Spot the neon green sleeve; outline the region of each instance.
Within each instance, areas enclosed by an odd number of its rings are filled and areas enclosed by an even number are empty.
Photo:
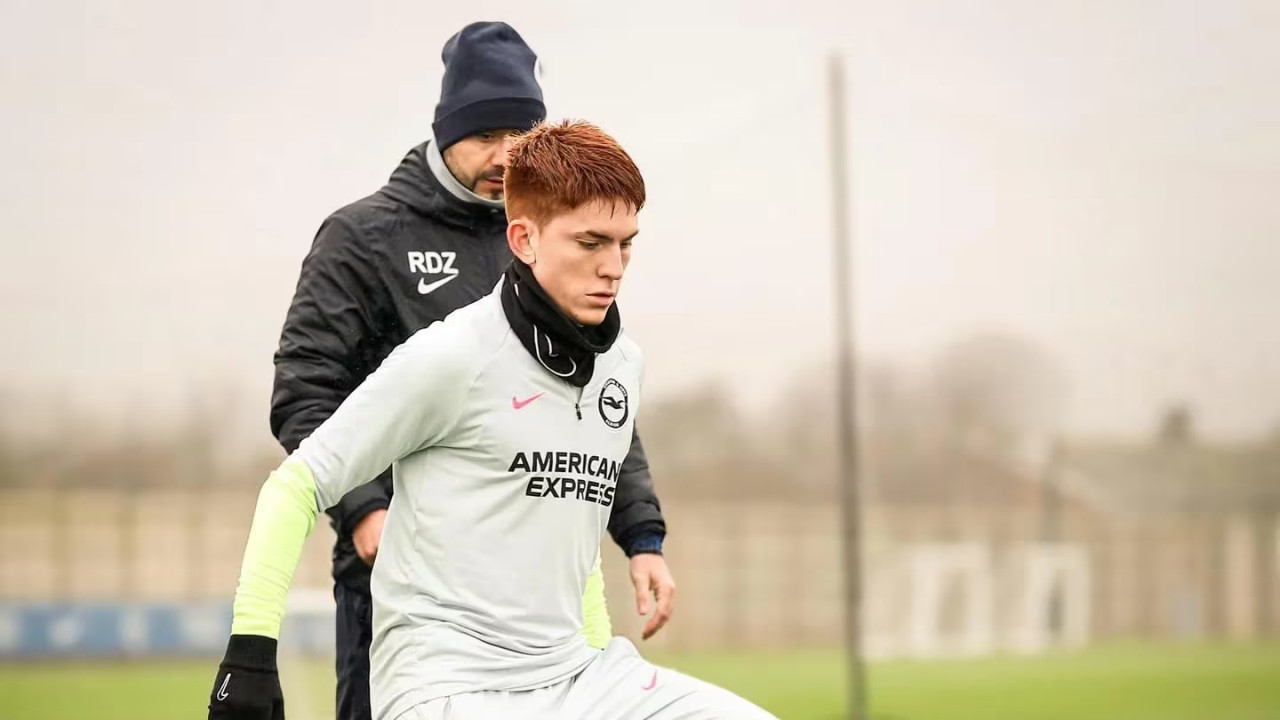
[[[259,495],[244,555],[233,607],[232,634],[259,635],[278,639],[288,591],[298,564],[305,540],[313,530],[318,512],[313,474],[304,462],[293,458],[286,460],[264,483]]]
[[[319,510],[337,504],[345,493],[369,481],[394,462],[445,437],[462,412],[476,366],[466,325],[436,324],[413,335],[382,362],[262,485],[245,553],[233,608],[232,634],[261,635],[278,639],[286,598],[306,537],[312,532]]]
[[[603,577],[599,557],[587,579],[583,599],[583,633],[586,637],[589,646],[599,649],[604,649],[612,636],[611,623],[605,598]]]

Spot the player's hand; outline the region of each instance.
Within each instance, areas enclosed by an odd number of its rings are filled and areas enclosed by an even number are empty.
[[[218,669],[209,703],[209,720],[284,720],[284,702],[276,666],[276,639],[253,635],[232,635],[228,643],[226,654]]]
[[[651,597],[656,601],[656,607],[642,631],[642,638],[647,640],[659,631],[668,621],[672,614],[675,589],[674,581],[663,556],[650,553],[639,553],[630,558],[630,575],[636,593],[637,611],[642,617],[649,614]]]
[[[387,510],[379,509],[369,513],[358,522],[353,530],[352,537],[356,551],[361,560],[372,567],[376,559],[379,547]]]

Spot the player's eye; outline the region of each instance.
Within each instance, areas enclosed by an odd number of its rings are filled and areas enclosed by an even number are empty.
[[[599,247],[600,243],[592,241],[580,240],[578,242],[583,249],[593,250]]]

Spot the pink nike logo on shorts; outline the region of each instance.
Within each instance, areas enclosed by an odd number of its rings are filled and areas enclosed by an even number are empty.
[[[522,401],[517,399],[514,395],[512,398],[512,406],[514,410],[519,410],[546,394],[541,392]]]
[[[642,686],[642,690],[646,691],[651,690],[656,686],[657,674],[657,669],[655,669],[652,677],[650,681],[647,685]]]

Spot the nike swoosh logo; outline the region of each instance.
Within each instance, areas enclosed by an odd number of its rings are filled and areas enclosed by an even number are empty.
[[[651,690],[656,686],[657,674],[657,669],[655,669],[652,677],[650,681],[647,685],[642,686],[642,690],[646,691]]]
[[[225,700],[229,695],[227,690],[229,681],[232,673],[228,673],[217,694],[217,700]]]
[[[514,410],[519,410],[546,394],[541,392],[522,401],[513,396],[512,399],[512,406]]]
[[[427,283],[426,278],[420,278],[417,289],[420,294],[425,295],[429,294],[454,279],[458,277],[457,273],[452,275],[448,275],[432,283]]]

